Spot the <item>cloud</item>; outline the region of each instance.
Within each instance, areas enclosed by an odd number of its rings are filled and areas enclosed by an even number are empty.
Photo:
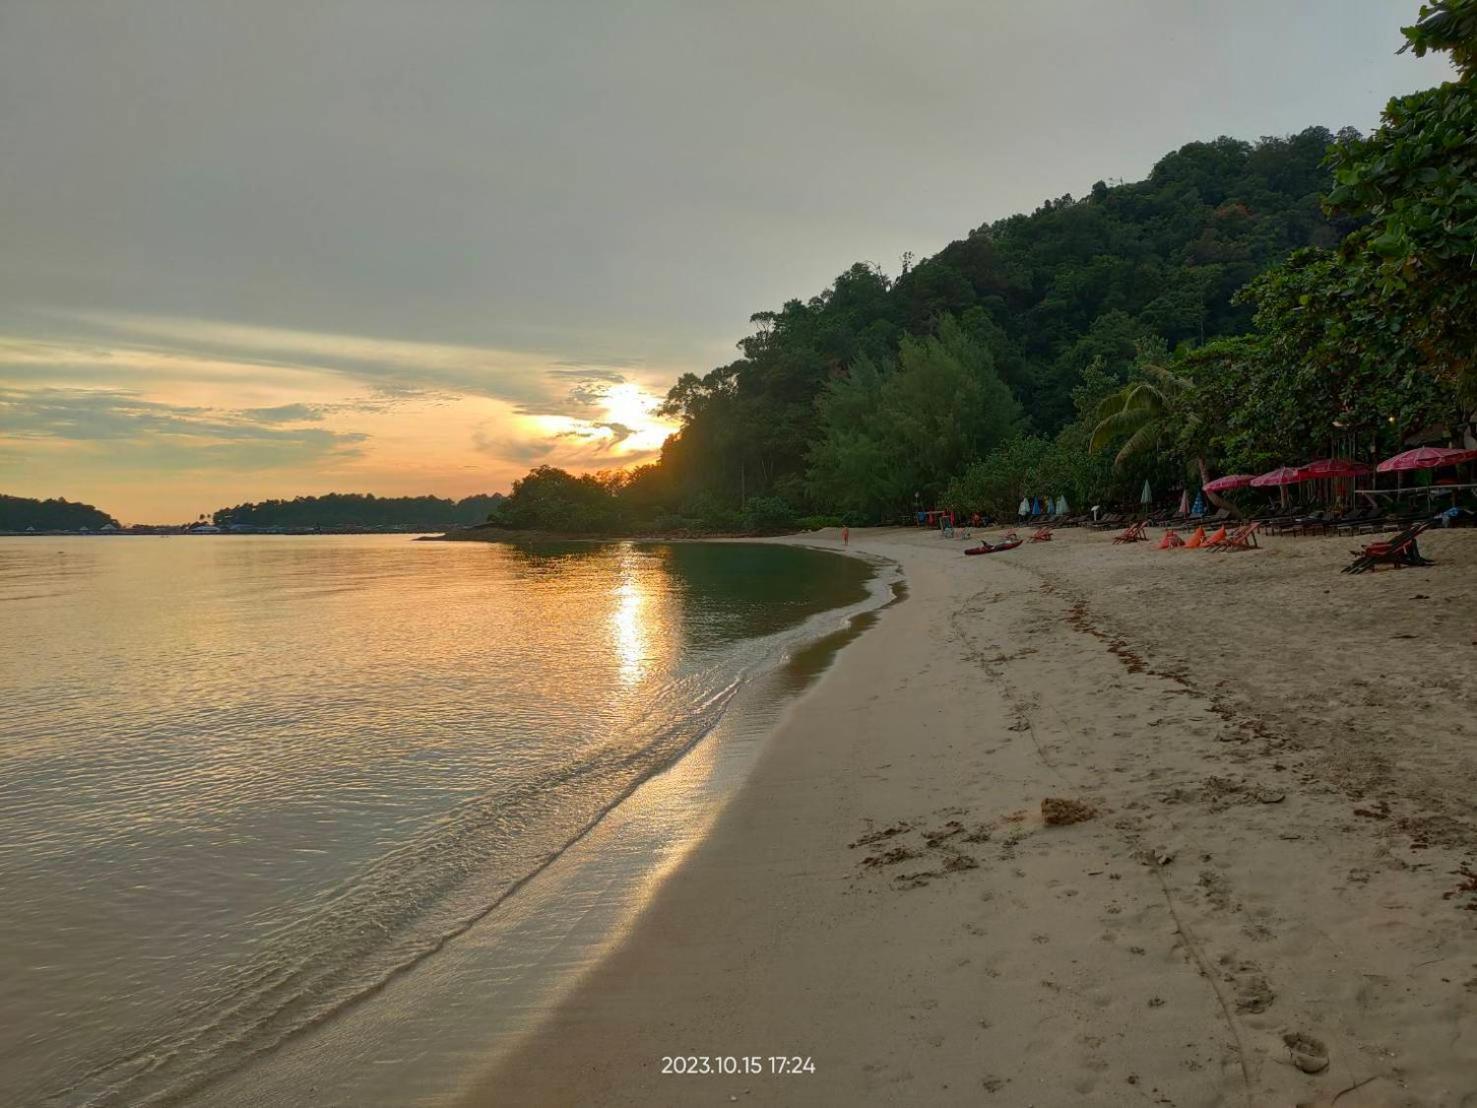
[[[239,410],[236,414],[239,418],[250,421],[272,424],[279,423],[321,421],[323,417],[323,407],[299,403],[290,403],[271,407],[251,408]]]
[[[116,389],[47,388],[28,389],[0,385],[0,426],[9,442],[55,441],[88,445],[103,456],[108,466],[253,469],[299,464],[330,456],[353,456],[367,435],[310,427],[265,426],[252,413],[165,403],[144,398],[135,393]]]
[[[553,438],[526,438],[496,437],[479,428],[473,431],[473,447],[477,452],[498,460],[526,465],[532,465],[543,461],[556,449],[557,443]]]
[[[67,351],[72,364],[114,360],[119,350],[133,357],[183,358],[215,364],[247,362],[277,369],[334,374],[372,387],[383,399],[424,398],[427,393],[475,396],[507,402],[521,415],[578,415],[597,402],[608,388],[628,381],[623,369],[602,365],[555,362],[536,353],[467,345],[387,339],[369,336],[112,312],[56,313],[61,320],[88,331],[91,344],[75,343]],[[43,344],[22,339],[0,347],[0,365],[47,363]]]
[[[598,422],[594,426],[611,432],[610,446],[614,446],[624,442],[638,432],[634,429],[620,422]]]

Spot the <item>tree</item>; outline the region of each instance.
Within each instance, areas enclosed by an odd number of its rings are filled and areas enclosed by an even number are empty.
[[[108,525],[116,527],[118,523],[115,518],[91,505],[57,498],[43,500],[4,495],[0,495],[0,531],[23,531],[30,527],[39,530],[96,530]]]
[[[1115,466],[1121,467],[1134,458],[1165,447],[1193,462],[1202,486],[1211,480],[1204,446],[1204,425],[1195,404],[1196,387],[1192,378],[1153,361],[1145,361],[1139,368],[1142,378],[1131,382],[1101,402],[1090,441],[1091,449],[1100,450],[1119,438],[1126,436],[1115,457]],[[1206,496],[1216,507],[1234,511],[1234,507],[1214,492],[1206,492]]]
[[[915,492],[934,499],[953,475],[1007,440],[1021,423],[1020,407],[997,372],[989,347],[949,315],[940,320],[936,335],[902,340],[896,362],[879,364],[862,357],[846,373],[832,380],[818,402],[820,434],[808,457],[812,495],[828,504],[863,518],[878,519],[903,511]]]
[[[1343,139],[1331,149],[1327,162],[1336,182],[1325,201],[1328,212],[1365,221],[1339,247],[1340,272],[1335,275],[1350,326],[1337,339],[1356,358],[1362,348],[1390,347],[1384,336],[1397,334],[1398,374],[1414,367],[1456,383],[1470,403],[1477,403],[1477,184],[1477,0],[1444,0],[1422,6],[1418,23],[1403,29],[1407,48],[1422,56],[1429,52],[1448,52],[1458,71],[1458,80],[1388,102],[1380,127],[1366,139]]]
[[[1123,439],[1114,461],[1121,466],[1134,457],[1168,444],[1185,431],[1183,423],[1199,421],[1187,401],[1194,386],[1190,380],[1161,365],[1146,362],[1139,368],[1143,378],[1131,381],[1118,391],[1104,398],[1097,409],[1097,422],[1092,431],[1090,445],[1093,450],[1102,450],[1116,440]]]

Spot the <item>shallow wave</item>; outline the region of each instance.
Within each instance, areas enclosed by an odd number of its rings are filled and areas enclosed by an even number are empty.
[[[374,994],[495,911],[639,786],[709,733],[743,684],[855,615],[885,602],[891,582],[876,576],[862,600],[808,616],[757,636],[673,653],[656,671],[644,655],[611,663],[610,682],[627,693],[587,716],[596,735],[560,749],[561,763],[550,766],[513,746],[496,748],[501,761],[457,760],[440,780],[446,751],[430,740],[400,754],[419,776],[404,789],[419,798],[414,811],[382,811],[397,782],[378,777],[347,784],[335,772],[345,756],[328,745],[344,724],[335,700],[319,706],[314,720],[298,724],[287,687],[243,719],[207,706],[208,722],[173,731],[156,723],[179,713],[173,674],[132,695],[140,724],[113,729],[111,746],[86,742],[93,718],[65,743],[54,738],[66,729],[38,727],[9,747],[11,816],[29,826],[25,843],[0,852],[0,869],[32,879],[50,877],[51,867],[86,855],[101,873],[150,851],[160,860],[196,843],[200,827],[220,825],[225,842],[253,832],[241,814],[270,807],[284,770],[299,790],[315,757],[336,756],[308,789],[335,790],[324,823],[358,807],[355,789],[368,790],[391,825],[364,861],[325,883],[277,888],[250,910],[224,893],[204,911],[209,876],[187,875],[199,919],[174,921],[153,950],[130,950],[135,961],[157,962],[172,974],[166,995],[181,998],[131,1022],[101,1025],[64,1065],[22,1091],[24,1101],[66,1105],[171,1104]],[[610,589],[611,565],[564,557],[531,561],[533,589],[583,613],[613,597],[611,640],[616,651],[645,632],[633,627],[629,583]],[[306,597],[302,561],[297,551],[275,580],[265,554],[250,569],[266,586],[283,585],[297,603],[366,605],[408,586],[378,562]],[[430,604],[466,605],[470,590],[460,576],[422,581],[426,567],[416,563],[416,594],[374,627],[388,642],[369,637],[360,649],[399,660],[420,631],[396,629]],[[483,723],[454,718],[418,721],[427,735],[468,728],[520,729],[547,760],[550,730],[567,726],[513,700]],[[674,635],[701,613],[703,599],[681,575],[665,585],[649,583],[634,619],[665,619]],[[208,641],[211,682],[180,685],[185,700],[230,703],[218,677],[221,667],[252,665],[249,638],[214,635]],[[373,706],[381,696],[449,696],[464,660],[452,657],[448,678],[419,689],[365,687],[350,696]],[[234,942],[230,957],[178,961],[173,944],[193,932]],[[82,706],[102,678],[58,682],[45,691],[47,704]],[[295,858],[333,860],[298,828],[274,848]],[[294,719],[291,744],[242,742],[279,715]],[[247,620],[227,581],[208,579],[198,591]],[[516,672],[549,656],[527,650],[502,655],[503,672]],[[221,850],[216,865],[240,858],[265,870],[261,852]],[[304,665],[299,680],[332,680],[333,667]],[[165,847],[148,837],[186,810]],[[70,798],[67,817],[48,830],[59,796]],[[112,822],[120,809],[139,813],[143,826]],[[582,680],[589,662],[575,661],[570,677]],[[528,617],[516,611],[509,618],[510,635]],[[174,652],[170,666],[187,666],[188,652]],[[498,579],[474,583],[480,590],[508,585]],[[459,799],[437,805],[435,787]],[[584,574],[571,592],[570,565]],[[272,635],[291,633],[279,623],[268,623]],[[310,658],[315,637],[300,640]],[[207,759],[211,773],[190,772]],[[495,781],[465,780],[480,771]],[[20,1046],[38,1047],[36,1032]]]

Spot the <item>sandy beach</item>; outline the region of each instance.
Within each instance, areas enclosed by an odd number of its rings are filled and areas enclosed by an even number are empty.
[[[1269,538],[1261,551],[1227,554],[1112,545],[1109,535],[1071,530],[995,557],[962,558],[961,542],[900,530],[852,532],[851,548],[897,560],[907,577],[907,598],[885,610],[784,717],[753,773],[706,839],[652,899],[630,935],[519,1050],[468,1093],[468,1105],[1073,1105],[1477,1105],[1477,751],[1477,531],[1432,532],[1421,544],[1435,567],[1343,576],[1353,538]],[[1082,822],[1048,826],[1041,812],[1046,797],[1090,806]],[[669,1057],[698,1058],[689,1068],[757,1067],[734,1075],[663,1073]],[[825,532],[784,540],[839,548],[839,536]]]

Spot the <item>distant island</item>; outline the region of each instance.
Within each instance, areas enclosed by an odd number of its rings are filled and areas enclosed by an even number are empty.
[[[118,529],[118,520],[93,505],[57,498],[43,500],[5,495],[0,495],[0,531],[100,530],[105,528]]]
[[[59,498],[39,499],[0,495],[0,533],[111,532],[130,534],[282,532],[286,533],[387,531],[394,532],[453,530],[485,523],[506,499],[502,493],[480,494],[457,500],[433,496],[379,497],[372,494],[333,494],[241,504],[215,511],[211,517],[180,524],[135,524],[123,529],[116,518],[91,505]]]
[[[372,494],[347,494],[333,493],[320,496],[304,496],[286,500],[276,499],[219,509],[212,514],[213,525],[223,529],[396,529],[438,529],[464,527],[484,522],[503,500],[502,494],[481,494],[454,501],[433,496],[379,497]]]

